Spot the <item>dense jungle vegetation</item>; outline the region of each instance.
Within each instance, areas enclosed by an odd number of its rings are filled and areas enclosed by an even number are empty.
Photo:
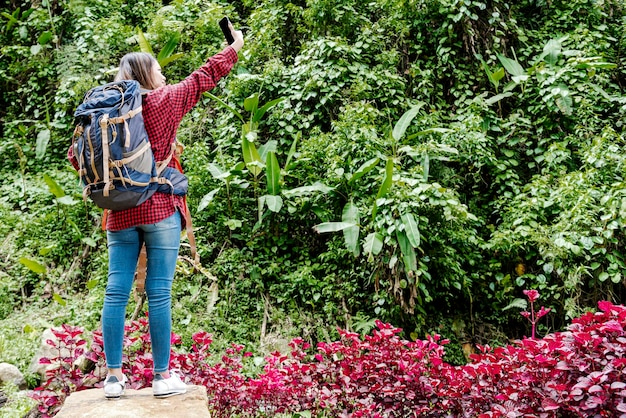
[[[552,309],[539,325],[539,334],[561,329],[572,318],[596,307],[600,299],[622,304],[626,298],[625,236],[626,210],[624,127],[626,120],[626,3],[622,0],[243,0],[238,2],[187,0],[47,0],[28,2],[9,0],[0,9],[0,158],[0,358],[26,371],[44,328],[65,323],[97,330],[107,273],[106,238],[100,227],[101,210],[82,198],[82,188],[65,155],[73,133],[73,112],[89,87],[111,81],[123,53],[148,49],[158,56],[169,83],[179,81],[224,46],[217,20],[226,15],[245,32],[246,44],[235,69],[185,119],[177,137],[186,147],[182,161],[191,184],[189,197],[203,268],[194,272],[184,244],[174,288],[174,329],[186,341],[199,329],[213,333],[218,348],[239,342],[259,354],[282,348],[296,335],[312,343],[336,338],[338,327],[363,333],[373,329],[376,318],[402,328],[407,340],[437,333],[452,341],[446,348],[447,361],[460,365],[475,344],[499,345],[529,333],[528,322],[518,315],[526,303],[522,290],[538,289],[542,304]]]

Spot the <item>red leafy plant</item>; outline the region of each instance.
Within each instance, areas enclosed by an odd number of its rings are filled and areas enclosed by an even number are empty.
[[[541,318],[550,312],[551,308],[545,308],[543,305],[538,312],[534,310],[534,303],[539,299],[539,294],[537,290],[524,290],[523,293],[528,297],[531,307],[530,311],[525,311],[521,312],[521,315],[528,319],[531,324],[531,338],[535,340],[536,332],[536,326],[540,318]]]
[[[626,363],[626,308],[606,302],[599,302],[600,312],[586,314],[574,320],[567,331],[550,334],[542,339],[523,339],[505,347],[496,348],[482,347],[482,353],[472,356],[472,362],[465,366],[444,369],[450,374],[442,379],[437,391],[445,409],[455,416],[502,417],[615,417],[626,418],[626,386],[623,382]]]
[[[53,328],[52,332],[56,340],[49,339],[45,342],[53,348],[56,353],[54,357],[44,357],[39,360],[41,364],[49,365],[46,372],[45,381],[31,393],[31,397],[38,401],[38,410],[43,417],[54,416],[60,409],[66,397],[72,392],[85,389],[84,380],[84,374],[76,362],[84,353],[87,342],[82,336],[83,332],[81,328],[63,324],[60,328]]]
[[[193,335],[193,343],[186,352],[180,348],[180,338],[173,336],[174,350],[171,363],[186,375],[188,383],[206,386],[209,397],[209,407],[213,417],[265,417],[280,414],[305,414],[314,417],[502,417],[626,417],[626,384],[624,380],[626,364],[626,307],[600,301],[598,313],[588,313],[574,320],[566,331],[550,334],[541,339],[525,338],[502,348],[479,347],[480,354],[472,356],[470,364],[453,367],[443,361],[445,341],[434,335],[425,340],[407,341],[400,338],[400,329],[378,321],[376,330],[364,337],[341,329],[339,341],[320,343],[315,350],[301,339],[292,340],[290,353],[275,352],[266,357],[263,371],[250,378],[245,371],[252,355],[240,345],[233,345],[218,360],[210,357],[211,335],[203,331]],[[75,347],[73,354],[47,360],[60,366],[35,392],[43,416],[53,416],[66,396],[73,391],[101,385],[92,372],[87,373],[71,367],[85,344],[79,328],[65,326],[66,333],[59,336],[58,348]],[[148,386],[152,378],[147,321],[141,320],[128,325],[125,343],[124,369],[130,378],[132,388]],[[104,363],[101,335],[96,331],[87,356],[101,367]],[[527,297],[536,299],[537,295],[530,293]]]

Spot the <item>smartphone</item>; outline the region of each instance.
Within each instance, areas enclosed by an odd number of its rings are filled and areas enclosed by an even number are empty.
[[[230,30],[229,25],[229,21],[228,17],[224,17],[219,21],[219,25],[224,35],[226,40],[229,45],[233,43],[234,39]]]

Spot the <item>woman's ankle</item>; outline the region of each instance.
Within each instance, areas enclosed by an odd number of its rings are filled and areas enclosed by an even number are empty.
[[[161,372],[154,372],[154,376],[159,375],[165,379],[171,378],[170,377],[170,373],[168,369],[167,371]]]
[[[108,368],[107,371],[109,376],[114,376],[120,381],[124,380],[123,379],[123,375],[122,370],[121,368],[117,369],[112,369]]]

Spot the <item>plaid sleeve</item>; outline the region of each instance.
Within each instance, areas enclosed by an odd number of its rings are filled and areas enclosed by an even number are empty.
[[[190,111],[199,100],[203,93],[215,87],[220,78],[228,74],[238,59],[236,51],[231,47],[227,47],[221,52],[210,58],[206,63],[191,74],[183,81],[154,90],[145,98],[143,113],[145,127],[151,142],[155,158],[159,161],[164,159],[170,151],[170,147],[175,138],[178,127],[185,114]]]
[[[215,87],[218,81],[223,77],[228,74],[238,59],[237,53],[233,48],[229,46],[219,53],[210,58],[206,63],[191,74],[184,80],[178,83],[164,87],[167,99],[170,103],[170,109],[174,118],[179,122],[187,112],[189,112],[197,103],[203,93],[210,90]]]

